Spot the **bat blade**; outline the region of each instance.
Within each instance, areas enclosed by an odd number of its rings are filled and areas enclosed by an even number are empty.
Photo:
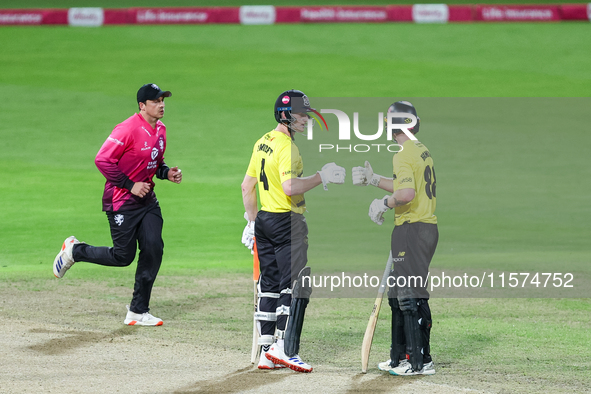
[[[393,262],[392,255],[390,253],[382,279],[380,286],[378,290],[378,294],[373,306],[365,333],[362,345],[361,353],[362,373],[366,373],[368,366],[371,347],[381,307],[383,297],[387,283],[387,281]]]
[[[258,355],[259,349],[258,342],[259,332],[258,334],[257,322],[253,314],[253,336],[252,340],[251,359],[251,364],[254,364]],[[254,307],[256,312],[258,298],[257,293],[257,280],[254,283]]]
[[[377,323],[383,297],[383,292],[380,297],[376,298],[368,323],[365,333],[362,345],[362,352],[361,356],[362,366],[362,373],[366,373],[367,371],[369,360],[369,356],[374,335]]]
[[[258,291],[257,286],[260,275],[260,269],[259,264],[258,251],[256,247],[256,238],[253,247],[254,254],[253,255],[253,283],[254,305],[254,312],[257,312],[258,304]],[[251,364],[255,364],[260,348],[258,344],[259,333],[258,331],[257,322],[253,314],[253,334],[251,354]]]

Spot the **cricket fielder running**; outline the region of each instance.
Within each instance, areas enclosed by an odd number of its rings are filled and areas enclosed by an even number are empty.
[[[305,310],[311,293],[309,281],[303,282],[301,277],[310,276],[310,269],[307,265],[308,229],[303,213],[306,209],[304,193],[321,184],[335,183],[342,184],[345,178],[345,169],[333,163],[327,164],[313,176],[303,177],[303,164],[298,148],[293,141],[295,133],[305,131],[308,120],[308,112],[314,112],[306,95],[298,90],[289,90],[280,94],[275,103],[274,112],[277,125],[275,129],[267,133],[255,143],[250,161],[242,186],[243,203],[249,220],[243,233],[242,242],[252,250],[254,236],[260,264],[260,277],[258,287],[258,307],[254,317],[258,322],[260,336],[258,344],[263,346],[258,369],[272,369],[286,367],[299,372],[311,372],[313,367],[303,361],[298,354]],[[261,209],[257,212],[257,183],[261,202]]]
[[[435,251],[438,240],[437,218],[434,214],[436,206],[436,180],[432,157],[426,146],[417,140],[413,140],[401,130],[394,130],[394,139],[404,148],[393,156],[393,178],[387,178],[373,173],[370,163],[366,162],[364,167],[355,167],[352,172],[353,184],[365,186],[370,184],[393,194],[375,200],[370,204],[369,215],[371,220],[380,225],[384,222],[383,213],[395,208],[395,226],[391,238],[391,250],[394,261],[394,270],[390,273],[388,298],[392,313],[392,342],[389,360],[378,364],[378,368],[391,374],[405,376],[422,374],[429,375],[436,373],[430,353],[430,331],[432,323],[431,314],[428,302],[429,294],[426,289],[426,282],[430,263]],[[420,120],[413,105],[406,101],[397,101],[388,108],[388,113],[408,113],[417,117],[417,125],[409,129],[413,136],[419,132]],[[411,119],[394,117],[391,123],[396,124],[410,123]]]
[[[149,314],[149,304],[152,288],[162,261],[164,243],[162,239],[163,220],[159,203],[154,192],[153,175],[160,179],[165,179],[178,184],[182,179],[181,170],[177,167],[169,168],[164,161],[164,154],[166,147],[166,127],[160,120],[164,115],[164,98],[172,96],[170,91],[162,91],[156,84],[145,84],[137,91],[138,112],[115,127],[100,149],[95,160],[95,164],[106,179],[103,197],[103,208],[108,218],[114,247],[96,247],[80,242],[73,236],[66,239],[53,264],[53,273],[58,278],[62,278],[68,269],[76,262],[87,262],[108,266],[124,267],[130,265],[134,260],[138,245],[140,251],[137,266],[133,296],[124,323],[128,325],[159,326],[163,324],[162,320]]]

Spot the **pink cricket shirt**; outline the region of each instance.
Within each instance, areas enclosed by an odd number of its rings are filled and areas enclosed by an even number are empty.
[[[103,211],[115,211],[136,209],[158,201],[154,192],[154,183],[152,179],[160,166],[164,165],[164,154],[166,147],[166,126],[158,119],[155,129],[139,114],[137,113],[116,126],[99,151],[95,159],[95,163],[99,170],[106,177],[106,182],[103,197]],[[151,184],[151,190],[143,199],[130,193],[135,182],[146,182]]]

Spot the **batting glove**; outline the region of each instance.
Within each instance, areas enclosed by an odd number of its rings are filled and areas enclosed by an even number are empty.
[[[371,203],[368,214],[371,220],[377,224],[382,225],[384,221],[383,214],[388,211],[392,209],[387,205],[387,201],[390,195],[386,195],[383,199],[376,199]]]
[[[353,185],[366,186],[369,184],[378,187],[381,177],[380,175],[374,174],[373,170],[369,162],[365,161],[365,167],[357,166],[359,167],[353,167],[352,171]]]
[[[320,174],[324,190],[327,190],[327,183],[343,184],[345,180],[346,175],[346,171],[344,167],[338,166],[333,162],[331,163],[325,164],[322,168],[318,173]]]
[[[244,217],[247,221],[247,225],[245,227],[243,231],[242,238],[242,242],[251,252],[251,254],[254,254],[254,249],[253,251],[254,246],[255,228],[255,222],[248,219],[248,215],[245,211]]]

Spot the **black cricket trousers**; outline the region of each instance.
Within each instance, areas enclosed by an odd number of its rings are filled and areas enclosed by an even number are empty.
[[[149,304],[152,288],[161,265],[164,245],[162,237],[163,220],[159,204],[155,203],[139,209],[124,211],[106,211],[110,227],[114,247],[99,247],[83,244],[74,245],[73,256],[75,262],[88,262],[106,266],[124,267],[130,265],[134,260],[138,246],[140,251],[136,269],[134,290],[130,308],[132,312],[141,314],[149,311]]]

